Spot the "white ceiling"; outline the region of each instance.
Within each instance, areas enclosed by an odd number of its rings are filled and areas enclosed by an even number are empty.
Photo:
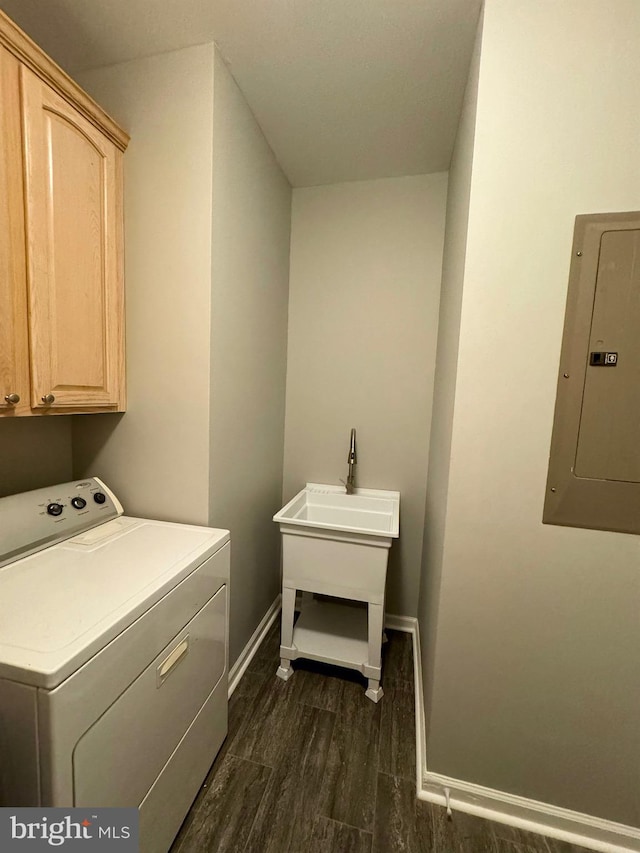
[[[0,0],[0,7],[70,73],[215,40],[291,183],[300,186],[440,171],[448,168],[463,94],[481,0],[160,0]]]

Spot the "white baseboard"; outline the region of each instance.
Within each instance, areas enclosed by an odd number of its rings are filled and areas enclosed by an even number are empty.
[[[427,771],[424,699],[420,655],[419,628],[418,621],[409,617],[387,616],[386,625],[392,629],[409,631],[413,634],[414,654],[416,721],[416,759],[417,795],[419,799],[430,802],[511,826],[562,840],[583,847],[607,853],[640,853],[640,833],[639,829],[489,788]]]
[[[281,595],[278,595],[265,614],[243,650],[238,658],[230,670],[229,677],[228,696],[231,697],[238,684],[256,653],[259,647],[279,614],[281,607]]]
[[[458,810],[484,818],[563,840],[579,846],[608,853],[623,853],[640,851],[640,831],[634,828],[563,808],[451,778],[435,773],[427,773],[418,794],[419,799],[442,805],[447,805],[446,788],[449,793],[449,805],[453,811]]]
[[[391,630],[403,631],[411,634],[413,643],[414,681],[415,687],[416,752],[416,789],[420,791],[424,774],[422,765],[423,757],[426,753],[425,746],[425,719],[422,683],[421,649],[419,638],[419,624],[417,618],[411,617],[385,614],[385,627]],[[426,771],[426,764],[423,769]]]
[[[401,616],[388,613],[385,613],[385,628],[414,634],[418,627],[418,622],[415,617]]]

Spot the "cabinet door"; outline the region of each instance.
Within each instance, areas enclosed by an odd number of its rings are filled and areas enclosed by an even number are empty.
[[[33,409],[123,409],[124,398],[122,236],[122,154],[108,138],[26,67],[21,68],[25,156],[29,326]]]
[[[24,206],[22,176],[22,139],[20,109],[19,63],[6,49],[0,47],[0,415],[22,414],[30,408],[27,327],[25,240],[24,231]],[[15,396],[21,398],[18,403],[10,403]]]

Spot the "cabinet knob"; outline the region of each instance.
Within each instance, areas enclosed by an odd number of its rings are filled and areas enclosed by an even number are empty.
[[[9,404],[14,405],[20,402],[20,396],[15,393],[10,393],[3,398]]]
[[[42,402],[48,405],[52,404],[55,400],[55,396],[50,393],[45,395],[41,398]]]

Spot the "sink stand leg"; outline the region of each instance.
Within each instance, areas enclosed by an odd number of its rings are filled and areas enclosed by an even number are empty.
[[[368,663],[370,667],[376,667],[379,673],[381,666],[381,648],[383,629],[384,607],[380,604],[368,603]],[[377,703],[382,698],[383,694],[379,679],[368,678],[368,687],[365,694],[368,698]]]
[[[276,674],[278,677],[284,681],[286,681],[294,674],[294,670],[291,666],[291,661],[285,658],[281,658],[280,665],[277,669]]]
[[[293,635],[296,589],[283,586],[282,599],[281,630],[281,653],[283,648],[291,649],[293,641]],[[278,677],[286,682],[294,673],[290,658],[281,657],[280,665],[276,673]]]
[[[380,684],[379,680],[373,679],[368,679],[368,687],[365,693],[366,697],[370,699],[376,704],[384,695],[383,690]]]

